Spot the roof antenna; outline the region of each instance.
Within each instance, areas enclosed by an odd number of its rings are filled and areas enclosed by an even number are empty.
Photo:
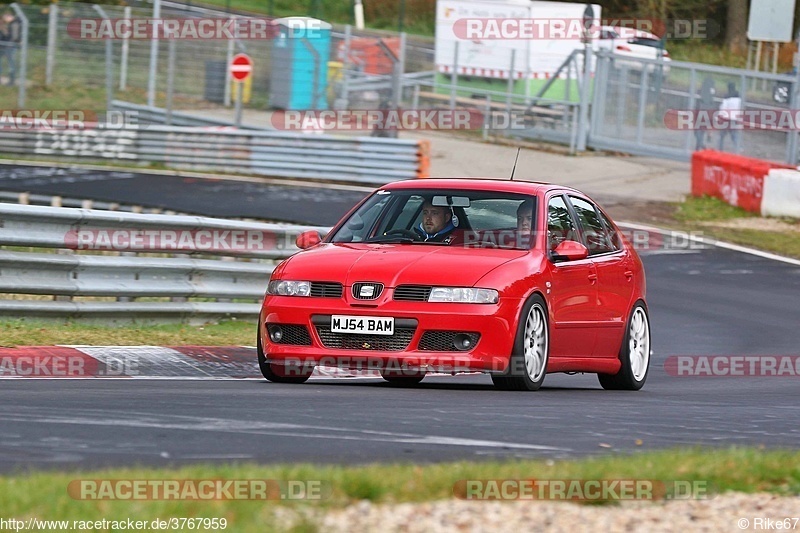
[[[514,165],[512,169],[512,174],[511,172],[510,180],[513,181],[514,177],[515,170],[516,168],[519,155],[521,148],[522,147],[518,147],[518,150],[515,159]]]

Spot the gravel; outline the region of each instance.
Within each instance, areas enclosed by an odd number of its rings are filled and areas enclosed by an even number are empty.
[[[596,532],[601,531],[698,532],[777,530],[800,531],[800,521],[789,520],[780,526],[775,523],[786,518],[800,517],[800,497],[784,497],[762,493],[755,494],[728,493],[705,499],[681,500],[651,502],[623,502],[618,505],[585,505],[563,502],[521,501],[508,502],[448,500],[425,503],[379,504],[363,501],[342,509],[322,511],[307,509],[300,512],[286,508],[279,509],[277,520],[288,528],[302,520],[318,526],[320,531],[333,532],[420,532],[545,531]]]

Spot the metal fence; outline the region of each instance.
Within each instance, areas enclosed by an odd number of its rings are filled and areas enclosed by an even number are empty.
[[[702,110],[713,113],[719,110],[722,100],[732,92],[738,93],[742,101],[741,110],[779,113],[797,109],[797,93],[789,89],[798,85],[794,76],[783,75],[675,61],[664,64],[655,60],[633,59],[601,52],[598,59],[594,88],[589,147],[649,156],[688,160],[694,150],[705,148],[737,153],[756,158],[798,164],[797,128],[781,130],[744,123],[739,131],[689,126],[682,127],[677,121],[678,113]],[[785,87],[784,101],[778,96],[780,87]]]
[[[171,168],[284,177],[319,179],[376,184],[428,176],[428,141],[385,139],[366,137],[340,137],[276,131],[224,129],[150,125],[146,127],[132,127],[84,129],[0,129],[0,142],[7,153],[90,160],[119,161],[136,164],[157,162]]]
[[[578,143],[578,123],[580,104],[574,97],[580,89],[580,79],[565,73],[558,87],[566,92],[550,91],[547,95],[535,94],[519,79],[525,74],[521,68],[514,69],[513,64],[508,66],[508,72],[513,72],[511,77],[501,73],[506,79],[465,74],[469,69],[460,68],[457,53],[453,65],[448,68],[449,74],[445,75],[434,70],[399,74],[404,68],[402,60],[397,72],[386,74],[364,73],[358,64],[345,64],[344,77],[339,93],[341,107],[352,109],[375,109],[387,107],[421,111],[430,110],[466,111],[472,119],[469,128],[480,133],[484,139],[494,136],[500,136],[551,141],[569,145],[572,154],[576,151]]]
[[[797,164],[798,154],[797,126],[788,130],[750,128],[738,133],[674,129],[665,122],[667,112],[694,109],[702,99],[703,87],[715,86],[716,92],[704,106],[718,107],[730,84],[741,94],[745,110],[790,111],[798,108],[799,77],[675,61],[666,63],[599,52],[592,78],[583,84],[583,51],[573,52],[559,72],[547,73],[548,79],[537,79],[520,57],[498,55],[498,67],[482,73],[468,66],[468,58],[454,50],[452,65],[435,65],[432,39],[346,27],[333,31],[330,57],[318,59],[328,66],[327,105],[339,109],[362,109],[382,107],[472,109],[486,114],[523,114],[524,126],[516,129],[494,128],[490,119],[482,127],[485,138],[492,133],[569,144],[573,152],[587,147],[686,160],[695,148],[706,146],[756,157]],[[24,99],[24,90],[28,85],[74,88],[77,95],[87,87],[103,87],[111,80],[109,97],[166,109],[192,109],[192,115],[202,115],[207,108],[223,109],[230,105],[234,92],[226,66],[235,52],[247,52],[256,62],[247,109],[264,111],[270,104],[273,40],[161,40],[151,63],[152,42],[148,40],[113,41],[78,39],[69,36],[68,23],[77,18],[153,17],[152,7],[141,2],[128,7],[61,2],[47,6],[14,4],[14,8],[26,20],[27,40],[20,49],[28,55],[20,67],[19,95]],[[232,17],[222,11],[167,3],[161,10],[160,17]]]
[[[152,41],[148,39],[115,40],[111,42],[112,58],[110,70],[105,65],[106,40],[79,39],[70,33],[70,23],[78,19],[96,19],[106,16],[111,19],[150,18],[154,16],[152,6],[140,1],[128,6],[103,5],[99,11],[95,5],[75,2],[61,2],[48,5],[15,4],[27,22],[29,36],[27,42],[27,84],[60,87],[105,87],[108,75],[112,80],[113,97],[160,107],[166,107],[169,88],[176,110],[218,105],[230,106],[236,96],[227,66],[235,53],[247,53],[253,58],[255,66],[246,99],[246,106],[261,110],[269,104],[273,39],[247,40],[158,40],[155,63],[151,63]],[[396,35],[384,30],[343,30],[332,32],[330,58],[322,58],[323,62],[343,60],[347,41],[351,39],[380,39]],[[410,37],[405,53],[406,63],[413,70],[428,70],[432,69],[433,51],[430,37]],[[239,19],[248,17],[227,14],[223,11],[169,3],[161,7],[160,18],[186,18]],[[330,99],[334,98],[336,73],[331,71]],[[173,86],[168,88],[168,79],[173,79]]]
[[[123,123],[126,116],[135,117],[137,124],[146,125],[164,125],[190,127],[229,128],[235,125],[229,120],[219,119],[190,112],[170,110],[157,107],[116,100],[112,100],[111,110],[119,113]],[[240,124],[237,128],[248,130],[263,129]]]
[[[63,208],[0,204],[0,315],[11,316],[132,320],[200,320],[224,317],[254,318],[276,261],[298,251],[293,241],[302,230],[315,229],[324,233],[327,229],[182,216],[150,215]]]

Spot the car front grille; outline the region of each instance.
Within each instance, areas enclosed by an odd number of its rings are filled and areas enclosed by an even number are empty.
[[[466,335],[471,342],[471,348],[476,345],[480,337],[480,333],[470,332],[451,331],[429,330],[423,333],[419,343],[419,350],[430,351],[440,351],[444,352],[463,351],[457,349],[454,343],[457,336],[461,334]]]
[[[378,298],[383,291],[384,285],[380,283],[362,282],[352,284],[352,294],[355,299],[366,300],[373,300]],[[371,288],[371,291],[368,290],[365,294],[369,295],[362,295],[362,288]]]
[[[331,331],[330,326],[317,325],[316,329],[322,343],[327,348],[354,350],[379,351],[401,351],[406,349],[410,343],[417,328],[395,328],[394,335],[388,336],[361,334],[335,333]]]
[[[394,289],[394,300],[405,301],[427,301],[432,290],[432,286],[410,285],[400,285]]]
[[[329,282],[311,282],[310,295],[311,297],[334,298],[341,298],[343,293],[343,286],[341,283]]]
[[[268,323],[267,327],[274,325],[280,326],[283,333],[283,336],[278,344],[290,345],[307,346],[312,345],[310,334],[306,326],[302,325],[280,324],[272,324]]]

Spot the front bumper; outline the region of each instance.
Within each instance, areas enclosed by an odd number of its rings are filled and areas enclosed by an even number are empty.
[[[363,370],[404,371],[410,369],[446,372],[502,372],[507,367],[516,332],[516,322],[521,301],[502,297],[497,304],[465,304],[391,301],[379,306],[352,306],[339,300],[278,296],[268,296],[264,302],[261,315],[260,336],[268,362],[293,366],[323,366]],[[395,331],[393,336],[354,334],[332,334],[329,327],[331,315],[395,317]],[[420,343],[426,332],[441,332],[445,331],[478,334],[480,339],[468,350],[440,350],[424,349],[430,342]],[[267,331],[267,325],[302,325],[308,330],[310,345],[298,345],[272,342]]]

